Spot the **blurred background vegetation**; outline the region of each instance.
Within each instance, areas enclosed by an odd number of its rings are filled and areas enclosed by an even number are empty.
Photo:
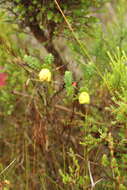
[[[9,190],[100,190],[127,190],[127,79],[127,12],[126,14],[127,7],[126,0],[74,0],[70,1],[58,0],[1,0],[0,5],[0,189]],[[40,81],[38,75],[41,69],[49,69],[52,74],[52,82]],[[90,104],[80,104],[78,98],[81,92],[87,92],[90,97]]]

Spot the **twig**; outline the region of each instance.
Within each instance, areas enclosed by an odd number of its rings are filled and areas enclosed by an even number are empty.
[[[91,185],[91,190],[93,190],[96,184],[100,182],[100,181],[104,179],[102,178],[100,179],[95,182],[94,182],[91,171],[90,166],[90,162],[88,160],[88,168],[90,177]]]
[[[60,109],[67,112],[72,113],[72,110],[68,108],[61,105],[56,104],[55,107],[55,108]],[[74,112],[74,114],[79,116],[84,117],[84,116],[85,115],[80,112]]]
[[[15,158],[5,169],[4,168],[0,174],[1,175],[13,164],[16,160]]]
[[[80,47],[85,54],[88,58],[91,62],[92,60],[85,46],[83,46],[79,39],[76,35],[71,25],[63,12],[58,2],[56,1],[58,0],[54,0],[55,3],[57,7],[64,19],[69,29],[72,33],[75,39],[80,46]]]
[[[32,96],[29,95],[24,93],[19,92],[15,90],[13,90],[12,93],[16,95],[19,95],[25,97],[31,98]]]

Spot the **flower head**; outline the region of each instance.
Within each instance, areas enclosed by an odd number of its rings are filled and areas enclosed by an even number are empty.
[[[82,92],[79,94],[79,98],[78,99],[80,104],[89,104],[90,102],[90,97],[88,93],[86,92]]]
[[[73,82],[72,85],[74,87],[78,86],[77,85],[77,82]]]
[[[5,179],[4,182],[6,185],[10,185],[10,181]]]
[[[40,81],[45,81],[50,82],[51,80],[51,73],[49,69],[43,68],[45,69],[42,69],[39,73],[39,77]]]

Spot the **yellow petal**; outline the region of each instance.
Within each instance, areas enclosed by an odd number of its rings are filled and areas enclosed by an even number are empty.
[[[81,92],[79,95],[79,103],[82,104],[89,104],[90,102],[90,97],[88,93],[86,92]]]
[[[46,69],[42,69],[39,74],[39,77],[40,81],[46,81],[50,82],[51,80],[51,74],[50,70],[45,68]]]
[[[4,180],[4,183],[8,185],[10,185],[10,181],[8,180]]]

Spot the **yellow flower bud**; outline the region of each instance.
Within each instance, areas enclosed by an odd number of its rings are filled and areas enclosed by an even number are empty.
[[[79,95],[79,103],[82,104],[89,104],[90,102],[90,97],[88,93],[86,92],[81,92]]]
[[[10,185],[10,181],[8,180],[4,180],[4,182],[6,185]]]
[[[41,70],[39,74],[39,77],[40,81],[46,81],[50,82],[51,80],[51,73],[49,69],[47,69],[45,68]]]

